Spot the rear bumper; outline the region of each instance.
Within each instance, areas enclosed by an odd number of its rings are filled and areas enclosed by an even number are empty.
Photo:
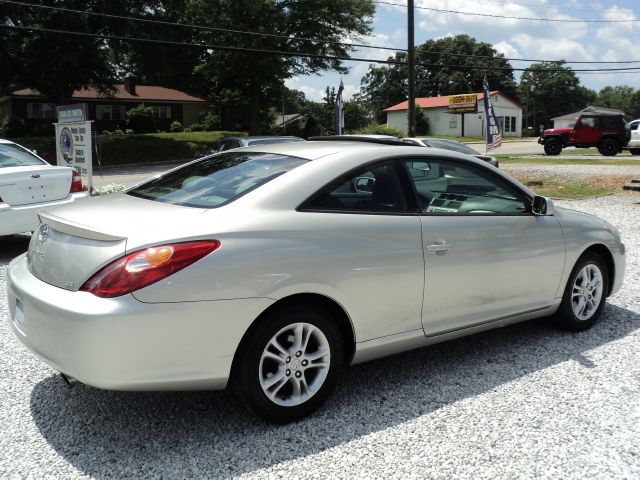
[[[7,278],[7,295],[12,329],[21,342],[51,367],[77,379],[83,383],[100,388],[118,390],[173,390],[222,389],[226,386],[234,354],[244,333],[254,319],[274,301],[269,299],[257,298],[200,302],[144,304],[130,295],[110,299],[100,298],[86,292],[74,292],[61,289],[40,281],[29,272],[24,253],[10,263]]]
[[[64,199],[50,202],[41,203],[19,206],[11,206],[5,203],[0,203],[0,235],[9,235],[29,231],[33,231],[37,226],[39,222],[38,217],[38,213],[56,207],[68,204],[86,198],[86,193],[80,192],[78,193],[72,193]]]

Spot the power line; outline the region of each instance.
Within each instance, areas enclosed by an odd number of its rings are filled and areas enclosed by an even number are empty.
[[[407,62],[392,60],[383,60],[368,58],[318,54],[303,52],[297,52],[216,45],[201,43],[182,42],[134,37],[81,32],[35,27],[0,24],[0,29],[38,32],[112,40],[130,41],[175,46],[191,47],[217,51],[234,52],[239,52],[253,54],[274,55],[298,58],[313,58],[331,60],[403,65]],[[640,66],[634,67],[590,69],[571,69],[572,72],[585,72],[618,73],[636,72],[640,71]],[[457,68],[461,69],[486,71],[486,68],[463,65],[440,64],[434,63],[417,63],[415,65],[430,68]],[[541,69],[500,67],[490,67],[489,70],[510,71],[523,71],[553,73],[566,72],[563,68],[552,69],[546,68]]]
[[[347,47],[367,48],[394,51],[404,51],[401,49],[383,46],[344,42],[330,41],[329,40],[323,41],[316,39],[301,37],[292,37],[287,35],[256,32],[199,25],[135,17],[79,10],[69,8],[29,3],[12,0],[0,0],[1,3],[32,8],[36,8],[76,14],[108,18],[144,23],[195,29],[207,31],[219,32],[271,38],[285,39],[289,41],[298,41],[337,45]]]
[[[0,3],[45,9],[70,13],[125,20],[130,21],[198,29],[208,31],[217,31],[227,33],[235,33],[244,35],[279,38],[296,41],[303,41],[352,47],[378,49],[406,53],[406,49],[388,47],[376,45],[329,41],[323,41],[302,37],[292,37],[284,35],[255,32],[243,30],[229,29],[191,24],[186,24],[153,19],[149,19],[78,10],[68,8],[34,4],[12,0],[0,0]],[[614,61],[582,61],[560,60],[536,59],[501,57],[509,61],[538,62],[561,62],[569,64],[629,64],[640,63],[640,60]],[[424,53],[470,58],[496,58],[490,55],[467,54],[450,52],[434,51],[428,51]],[[487,0],[502,3],[511,3],[501,0]],[[375,3],[393,4],[389,2],[380,1]]]
[[[488,14],[473,12],[467,12],[455,10],[442,9],[429,7],[416,6],[415,9],[425,10],[440,13],[454,14],[472,16],[506,19],[513,19],[529,21],[564,23],[594,23],[598,24],[619,23],[635,23],[640,22],[640,19],[608,20],[587,20],[565,19],[558,19],[534,17],[529,17],[513,16],[493,14]],[[377,0],[371,3],[382,4],[407,8],[407,4],[401,4],[387,1]]]

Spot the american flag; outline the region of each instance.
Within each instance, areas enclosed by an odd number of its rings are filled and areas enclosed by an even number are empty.
[[[501,129],[496,116],[490,99],[488,82],[485,75],[483,82],[483,87],[485,116],[487,121],[486,124],[486,150],[489,151],[493,150],[501,146],[502,142]]]

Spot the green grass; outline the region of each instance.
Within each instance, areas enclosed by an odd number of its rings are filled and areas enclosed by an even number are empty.
[[[221,137],[230,136],[247,135],[243,132],[216,131],[214,132],[191,132],[114,135],[97,135],[97,142],[103,166],[114,165],[168,162],[191,159],[197,154],[208,151]],[[55,163],[56,159],[55,150],[55,137],[31,137],[14,140],[28,149],[36,149],[41,156],[51,163]],[[94,164],[98,163],[94,153]]]
[[[439,136],[417,136],[417,138],[432,138],[445,139],[457,141],[465,143],[475,143],[479,142],[484,143],[485,141],[485,136],[467,136],[463,137],[459,136],[437,135]],[[531,137],[508,137],[501,140],[504,142],[531,141],[535,140]]]
[[[557,199],[580,199],[614,193],[617,189],[607,187],[592,185],[587,182],[580,181],[572,182],[564,182],[564,183],[545,180],[543,186],[535,186],[529,187],[535,190],[537,194]]]
[[[515,165],[519,164],[536,165],[631,165],[640,166],[640,157],[622,157],[600,158],[591,158],[587,159],[558,156],[553,157],[535,156],[529,155],[499,154],[494,156],[499,159],[500,163],[506,165],[511,164]]]

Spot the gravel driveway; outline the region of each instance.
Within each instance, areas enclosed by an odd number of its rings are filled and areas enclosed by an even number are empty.
[[[335,394],[323,409],[307,420],[281,427],[268,425],[238,410],[227,393],[116,393],[80,386],[69,389],[58,375],[27,352],[10,331],[4,297],[6,265],[11,258],[27,248],[28,237],[15,236],[0,240],[0,478],[213,478],[237,476],[263,478],[407,478],[468,479],[558,478],[640,479],[640,200],[640,196],[613,196],[558,204],[597,214],[620,228],[629,253],[625,288],[610,301],[600,322],[592,330],[579,334],[563,333],[544,321],[529,322],[349,368]]]

